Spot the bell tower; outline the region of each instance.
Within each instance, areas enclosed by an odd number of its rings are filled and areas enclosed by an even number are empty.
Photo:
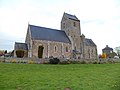
[[[72,50],[75,51],[79,52],[80,54],[80,46],[81,48],[80,44],[81,40],[80,36],[81,36],[80,21],[75,15],[67,14],[69,13],[64,13],[61,21],[61,30],[65,31],[67,35],[70,39],[72,44]]]
[[[69,30],[72,30],[70,32],[72,32],[77,35],[81,36],[80,22],[80,21],[75,15],[67,14],[69,13],[64,13],[61,21],[61,30],[67,31],[66,30],[69,32]],[[66,34],[70,34],[68,33],[66,32]]]

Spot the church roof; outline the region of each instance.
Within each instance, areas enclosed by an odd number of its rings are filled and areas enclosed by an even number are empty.
[[[70,15],[72,14],[65,13],[66,16],[70,19],[79,21],[79,19],[74,15]]]
[[[29,25],[30,30],[32,39],[37,40],[42,40],[55,41],[60,42],[71,43],[68,37],[64,31],[60,30],[54,29],[43,27],[31,25]]]
[[[93,43],[92,39],[89,39],[85,38],[85,42],[86,46],[96,46],[94,42]]]
[[[15,42],[15,50],[20,50],[18,49],[22,50],[20,49],[24,50],[28,50],[27,44],[25,43],[23,43]]]

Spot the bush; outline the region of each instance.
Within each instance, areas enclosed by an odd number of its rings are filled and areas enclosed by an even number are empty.
[[[30,61],[29,59],[28,64],[33,64],[34,63],[31,59]]]
[[[13,60],[10,62],[15,63],[16,63],[16,60]]]
[[[24,50],[16,50],[16,54],[18,58],[23,58],[24,56]]]
[[[61,61],[57,58],[51,58],[49,61],[50,64],[57,64]]]
[[[97,64],[97,61],[93,61],[92,64]]]

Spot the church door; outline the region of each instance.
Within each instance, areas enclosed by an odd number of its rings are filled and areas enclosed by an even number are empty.
[[[42,58],[43,54],[43,51],[44,47],[43,46],[39,46],[38,49],[38,58]]]

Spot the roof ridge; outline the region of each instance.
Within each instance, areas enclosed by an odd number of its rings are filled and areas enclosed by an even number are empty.
[[[71,19],[79,21],[79,19],[75,16],[77,15],[73,15],[71,14],[65,13],[68,18]]]
[[[72,14],[67,13],[64,13],[72,16],[77,16]]]
[[[40,26],[35,25],[31,25],[29,26],[34,26],[35,27],[48,29],[59,31],[65,32],[63,30],[51,28]]]
[[[16,42],[14,43],[21,44],[25,44],[27,43],[20,42]]]

